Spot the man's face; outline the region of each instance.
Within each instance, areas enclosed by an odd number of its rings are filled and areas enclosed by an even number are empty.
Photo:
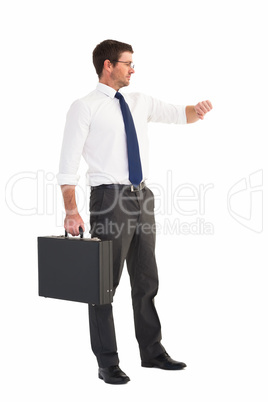
[[[113,69],[111,73],[111,77],[114,82],[116,87],[119,89],[125,86],[129,86],[131,75],[136,71],[131,67],[132,59],[132,53],[130,52],[123,52],[118,59],[119,62],[117,62]]]

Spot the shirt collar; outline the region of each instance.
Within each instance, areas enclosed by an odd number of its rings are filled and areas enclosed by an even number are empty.
[[[116,90],[111,87],[101,83],[98,83],[96,89],[99,91],[112,98],[114,98],[116,91]]]

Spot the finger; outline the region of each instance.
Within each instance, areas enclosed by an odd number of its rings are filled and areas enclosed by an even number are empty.
[[[77,236],[79,234],[79,230],[77,224],[75,224],[74,220],[70,219],[68,223],[68,226],[67,224],[65,230],[66,228],[67,233],[71,234],[73,236]]]
[[[212,109],[212,105],[210,101],[205,101],[204,100],[203,105],[206,109],[206,112],[208,112]]]
[[[195,109],[196,113],[202,115],[206,112],[201,106],[201,102],[199,102],[195,107]]]
[[[69,228],[68,233],[72,235],[73,236],[77,235],[76,234],[75,229],[71,228]]]
[[[209,112],[210,111],[210,107],[208,103],[206,102],[208,101],[204,101],[203,103],[202,101],[202,105],[205,111],[205,113]]]
[[[202,120],[204,119],[204,114],[203,113],[201,114],[202,113],[197,113],[198,118]]]
[[[202,111],[205,114],[211,110],[212,109],[212,105],[210,101],[204,101],[200,102],[196,105],[198,110]]]
[[[71,231],[70,230],[70,234],[73,236],[78,236],[79,235],[79,231],[75,230]]]
[[[203,115],[203,112],[200,107],[198,103],[194,108],[195,111],[198,116],[201,115]]]
[[[199,105],[200,109],[204,114],[208,112],[209,110],[206,106],[205,102],[200,102]]]
[[[75,230],[75,236],[78,236],[80,233],[79,228],[81,225],[82,224],[77,224]]]
[[[204,117],[205,113],[206,112],[204,112],[200,109],[198,110],[196,110],[197,115],[199,118]]]
[[[208,100],[207,99],[206,103],[210,110],[213,108],[212,103]]]

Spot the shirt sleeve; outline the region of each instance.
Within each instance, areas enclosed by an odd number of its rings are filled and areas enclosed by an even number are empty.
[[[77,185],[80,177],[77,174],[85,142],[88,134],[90,121],[90,112],[85,103],[81,100],[76,100],[71,106],[67,114],[62,144],[59,168],[59,172],[57,175],[57,181],[59,185],[69,184],[70,185]]]
[[[187,124],[186,111],[186,106],[182,105],[175,105],[164,102],[149,96],[146,96],[146,101],[148,109],[148,122],[158,122],[172,124],[170,123],[179,124]]]

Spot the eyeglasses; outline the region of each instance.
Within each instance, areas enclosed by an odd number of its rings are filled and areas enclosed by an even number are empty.
[[[133,62],[127,62],[123,61],[113,60],[113,62],[118,62],[123,63],[128,65],[128,67],[131,67],[129,68],[134,69],[135,65],[134,66]]]

